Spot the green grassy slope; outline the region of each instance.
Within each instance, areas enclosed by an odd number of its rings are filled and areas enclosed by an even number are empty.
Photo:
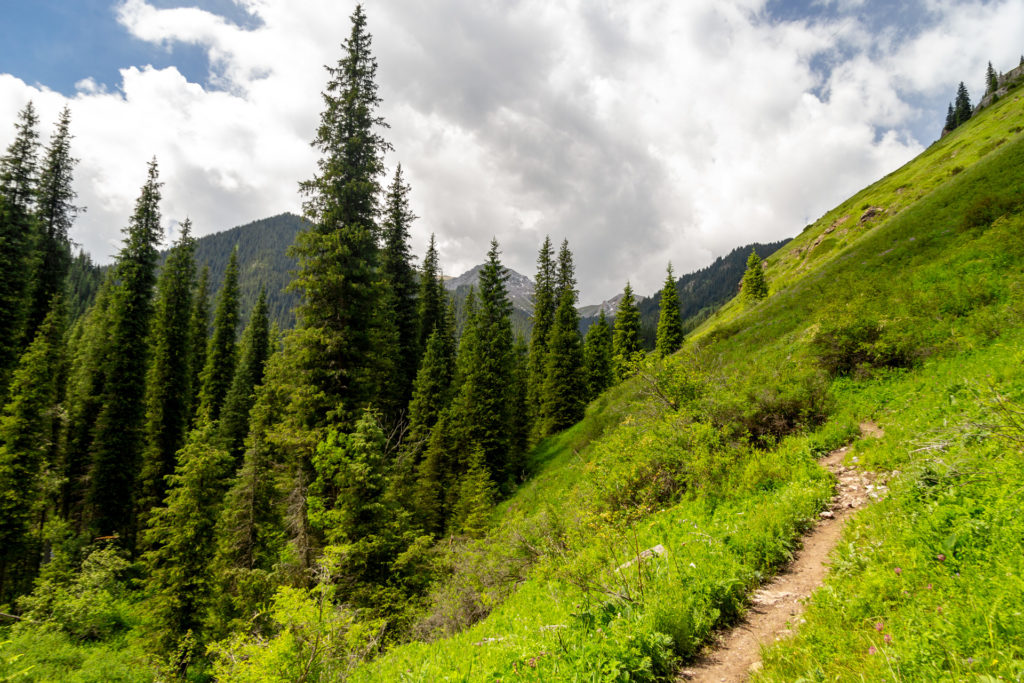
[[[599,398],[581,424],[541,445],[535,455],[537,476],[497,511],[495,534],[452,557],[453,577],[439,589],[431,640],[400,647],[356,672],[354,680],[662,680],[702,646],[713,629],[738,618],[749,590],[786,561],[798,537],[829,498],[832,483],[813,458],[854,437],[858,421],[873,417],[886,429],[885,439],[857,444],[853,455],[865,466],[895,471],[891,496],[851,525],[843,545],[841,566],[817,598],[799,639],[769,654],[766,680],[879,679],[933,680],[981,672],[1020,674],[1020,567],[1020,528],[1011,518],[1024,486],[1017,432],[992,397],[1024,394],[1020,349],[1023,298],[1024,103],[1013,93],[915,159],[824,216],[768,261],[771,297],[754,307],[733,300],[692,335],[688,350]],[[641,551],[660,544],[664,553],[622,568]]]

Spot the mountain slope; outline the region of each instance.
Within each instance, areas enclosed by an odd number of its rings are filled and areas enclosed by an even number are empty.
[[[848,527],[827,590],[816,594],[799,637],[771,652],[761,678],[768,680],[932,680],[987,676],[1012,679],[1024,669],[1024,633],[1015,607],[1024,599],[1019,493],[1023,487],[1024,368],[1019,350],[1024,342],[1024,214],[1024,101],[1012,92],[911,162],[829,212],[766,262],[771,296],[755,306],[733,299],[696,330],[681,354],[643,369],[640,377],[611,389],[591,405],[582,423],[540,444],[532,456],[536,475],[496,511],[492,535],[450,550],[450,576],[439,584],[422,632],[439,639],[402,646],[355,672],[354,680],[667,680],[721,627],[742,615],[747,593],[785,562],[799,536],[831,498],[832,479],[815,464],[815,457],[851,440],[861,420],[875,419],[886,437],[855,443],[846,464],[888,472],[890,497],[865,511]]]
[[[288,255],[288,248],[293,244],[298,233],[306,227],[306,221],[289,212],[201,237],[197,239],[195,257],[198,270],[207,265],[210,269],[211,300],[215,300],[220,288],[232,249],[238,245],[239,287],[243,325],[258,296],[260,287],[265,286],[267,290],[268,313],[271,321],[283,329],[294,327],[295,321],[294,310],[299,301],[298,292],[286,291],[298,263]]]

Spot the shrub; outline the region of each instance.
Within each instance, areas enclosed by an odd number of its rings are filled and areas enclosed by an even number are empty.
[[[812,340],[812,352],[820,366],[831,376],[865,375],[873,368],[902,368],[914,366],[918,355],[909,336],[891,328],[886,328],[879,320],[862,315],[837,319],[829,319],[822,322]]]
[[[1011,212],[1017,208],[1015,202],[1009,198],[987,195],[974,200],[965,211],[960,224],[960,230],[968,230],[988,227],[997,219]]]

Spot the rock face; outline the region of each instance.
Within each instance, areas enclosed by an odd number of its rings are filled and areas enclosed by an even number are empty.
[[[975,115],[981,109],[993,103],[994,99],[1003,97],[1008,92],[1011,85],[1023,79],[1024,79],[1024,65],[1021,65],[1011,70],[998,76],[998,87],[995,93],[986,94],[979,102],[974,110]]]

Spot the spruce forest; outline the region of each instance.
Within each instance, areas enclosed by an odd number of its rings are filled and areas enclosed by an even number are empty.
[[[187,219],[165,251],[160,160],[138,169],[141,186],[114,262],[101,268],[73,246],[70,233],[79,214],[73,110],[65,108],[48,137],[32,102],[20,111],[0,170],[0,681],[323,681],[1020,680],[1024,673],[1024,525],[1018,512],[1024,473],[1024,68],[985,74],[986,97],[975,108],[962,82],[939,139],[909,163],[830,210],[788,242],[750,245],[682,278],[668,262],[661,291],[645,299],[627,281],[613,304],[581,308],[573,245],[546,238],[539,244],[529,312],[514,307],[500,243],[492,239],[472,287],[445,287],[444,254],[433,236],[425,254],[412,253],[412,188],[400,164],[387,169],[389,122],[382,117],[374,43],[364,9],[355,8],[336,63],[326,67],[313,176],[300,184],[303,218],[284,215],[253,225],[201,239]],[[715,662],[741,661],[728,644],[730,629],[766,609],[765,584],[795,568],[814,533],[832,521],[840,525],[822,561],[829,568],[777,639],[764,640],[738,674],[705,672]]]

